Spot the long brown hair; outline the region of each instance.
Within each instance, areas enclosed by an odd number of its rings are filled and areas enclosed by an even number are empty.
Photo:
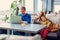
[[[42,13],[41,11],[41,16],[39,17],[44,16],[45,16],[43,11]]]
[[[45,16],[44,13],[45,12],[40,12],[39,16],[40,15],[39,17],[35,19],[35,21],[39,19],[43,16]]]

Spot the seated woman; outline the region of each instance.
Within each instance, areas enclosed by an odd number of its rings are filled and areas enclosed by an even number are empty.
[[[46,37],[49,32],[54,32],[58,30],[59,26],[57,23],[51,23],[48,19],[47,20],[45,16],[41,16],[40,20],[40,24],[45,25],[46,25],[46,27],[40,31],[41,36],[43,40],[45,40]]]
[[[48,20],[47,20],[45,16],[41,16],[40,20],[40,24],[45,25],[47,26],[39,32],[43,40],[45,40],[46,37],[50,30],[51,22]]]

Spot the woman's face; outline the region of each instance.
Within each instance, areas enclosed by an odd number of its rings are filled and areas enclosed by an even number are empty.
[[[46,19],[43,15],[41,18],[42,21],[45,21]]]

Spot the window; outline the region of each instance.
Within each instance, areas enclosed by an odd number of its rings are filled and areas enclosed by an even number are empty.
[[[38,0],[38,12],[42,11],[42,1],[40,0]]]
[[[25,0],[25,6],[27,9],[27,11],[32,12],[37,12],[42,11],[42,1],[40,0]]]
[[[2,0],[0,2],[0,10],[9,10],[10,8],[11,3],[15,0],[4,0],[6,1]]]
[[[46,11],[47,9],[47,0],[42,0],[42,11]]]
[[[54,0],[54,12],[56,12],[60,11],[60,0]]]
[[[9,22],[10,20],[10,15],[12,11],[11,12],[10,8],[12,4],[11,4],[12,2],[13,4],[14,0],[0,0],[0,22],[1,22],[7,19]],[[9,19],[6,18],[7,16],[8,18]],[[16,3],[14,3],[14,4],[15,4]],[[19,5],[18,4],[18,6],[19,6]]]
[[[34,3],[33,5],[33,0],[25,0],[25,5],[27,12],[33,12],[33,7]]]

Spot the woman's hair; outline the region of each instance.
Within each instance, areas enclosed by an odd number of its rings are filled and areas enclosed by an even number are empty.
[[[44,12],[41,12],[40,16],[40,20],[42,20],[41,17],[44,16],[46,18],[44,14]]]
[[[46,16],[44,14],[44,12],[39,12],[41,13],[38,18],[37,18],[34,20],[41,19],[42,16]]]
[[[44,12],[41,12],[41,16],[44,16]]]

